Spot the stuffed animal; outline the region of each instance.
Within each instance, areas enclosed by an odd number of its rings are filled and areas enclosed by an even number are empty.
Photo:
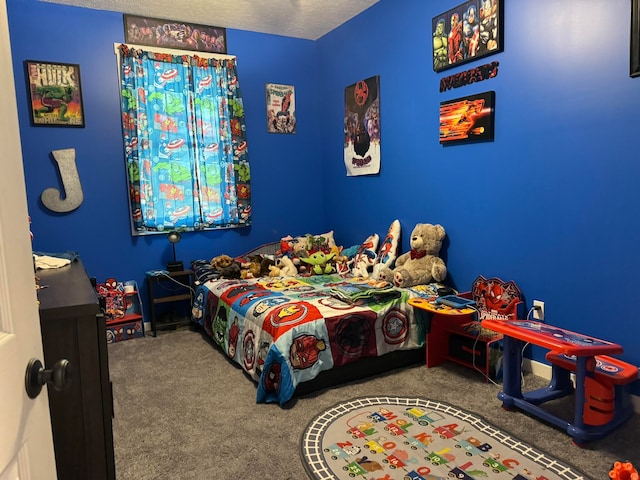
[[[241,271],[240,264],[235,260],[229,256],[225,254],[214,257],[211,261],[211,265],[219,272],[220,276],[224,278],[235,279],[241,278]]]
[[[259,255],[253,255],[248,258],[248,261],[241,265],[242,269],[241,274],[241,278],[245,279],[250,278],[256,278],[260,277],[261,271],[261,265],[262,257]]]
[[[298,271],[292,260],[287,256],[276,258],[276,262],[275,266],[279,268],[280,272],[280,276],[290,277],[298,275]]]
[[[326,254],[321,251],[317,251],[310,256],[306,258],[301,258],[301,261],[306,263],[310,265],[312,273],[317,274],[329,274],[335,271],[333,267],[329,262],[335,255],[335,253]]]
[[[384,267],[379,274],[379,279],[393,283],[398,287],[406,287],[443,281],[447,275],[447,271],[444,261],[438,256],[444,239],[446,235],[445,229],[440,225],[424,224],[417,224],[412,232],[410,243],[411,251],[399,256],[396,260],[394,271]]]
[[[269,270],[269,277],[280,277],[281,275],[281,271],[279,267],[275,265],[270,265],[268,266]]]
[[[260,274],[261,277],[265,277],[270,276],[271,271],[270,267],[275,265],[275,260],[272,260],[274,259],[268,257],[264,257],[261,261],[261,265]]]

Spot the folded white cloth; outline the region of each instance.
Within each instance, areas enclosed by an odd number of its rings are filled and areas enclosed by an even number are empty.
[[[34,255],[36,269],[52,269],[61,267],[70,264],[72,260],[50,256],[43,255],[43,256],[38,255]]]

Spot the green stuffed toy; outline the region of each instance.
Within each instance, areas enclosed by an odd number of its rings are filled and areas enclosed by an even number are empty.
[[[300,258],[301,261],[306,263],[312,266],[311,271],[315,274],[329,274],[335,271],[331,263],[327,263],[335,256],[335,252],[326,255],[323,251],[318,251],[305,258]]]

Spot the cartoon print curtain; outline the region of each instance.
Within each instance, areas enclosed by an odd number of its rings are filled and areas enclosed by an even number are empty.
[[[251,224],[250,175],[242,99],[238,81],[235,58],[207,59],[196,56],[155,53],[120,45],[121,90],[124,140],[128,175],[132,228],[134,235],[178,229],[185,231],[246,226]]]

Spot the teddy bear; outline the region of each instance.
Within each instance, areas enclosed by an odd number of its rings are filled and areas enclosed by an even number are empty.
[[[241,264],[241,278],[245,279],[256,278],[260,277],[261,269],[261,265],[262,257],[259,255],[251,255],[245,263]]]
[[[411,251],[401,255],[396,260],[394,269],[384,268],[379,272],[378,279],[392,283],[398,287],[406,287],[443,281],[447,275],[447,271],[444,261],[438,256],[446,234],[445,230],[441,225],[423,224],[418,223],[413,229],[410,240]]]
[[[221,277],[231,279],[237,279],[241,278],[241,271],[240,264],[235,260],[231,257],[223,254],[215,257],[211,260],[211,264],[219,273]]]

